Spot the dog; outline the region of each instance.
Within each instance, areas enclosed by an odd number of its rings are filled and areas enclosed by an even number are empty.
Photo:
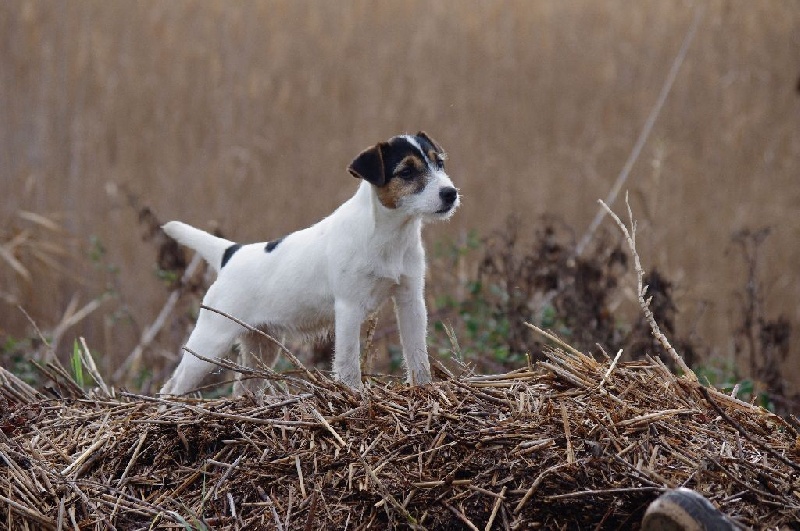
[[[241,245],[174,220],[162,226],[167,235],[199,253],[219,274],[202,301],[204,305],[234,316],[273,335],[291,335],[306,339],[319,338],[334,332],[333,377],[357,390],[363,389],[360,362],[360,332],[363,321],[391,297],[394,301],[408,384],[419,385],[432,382],[426,342],[427,314],[424,298],[425,254],[421,234],[424,222],[449,219],[461,203],[459,193],[445,171],[446,154],[437,142],[421,130],[415,135],[402,134],[370,147],[358,155],[347,168],[350,174],[361,181],[355,194],[327,217],[312,226],[273,241]],[[191,355],[190,350],[212,360],[225,355],[236,339],[247,339],[242,326],[223,316],[202,308],[186,345],[187,350],[175,372],[159,392],[164,395],[181,395],[195,389],[215,365]],[[249,349],[246,340],[240,348]]]

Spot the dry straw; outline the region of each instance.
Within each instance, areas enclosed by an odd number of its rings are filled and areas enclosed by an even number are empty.
[[[415,528],[519,529],[532,525],[548,528],[636,528],[648,503],[669,487],[685,486],[696,489],[742,525],[760,527],[787,525],[800,521],[798,432],[774,414],[700,385],[687,366],[677,377],[656,357],[634,362],[598,361],[541,329],[554,345],[538,364],[500,375],[454,375],[438,363],[440,381],[426,387],[406,387],[385,379],[374,380],[361,395],[317,372],[299,368],[281,375],[266,369],[247,369],[244,376],[270,379],[283,394],[216,399],[163,399],[116,391],[105,385],[83,349],[82,360],[99,387],[87,393],[57,363],[40,368],[55,383],[44,395],[0,367],[0,520],[10,529],[318,529]],[[645,289],[639,286],[640,302],[646,308]]]
[[[610,362],[600,363],[583,354],[553,348],[539,365],[500,375],[462,377],[415,389],[377,381],[360,397],[319,374],[314,384],[289,375],[292,394],[240,399],[168,400],[129,394],[84,393],[52,366],[44,369],[57,384],[61,398],[48,398],[0,368],[0,400],[4,401],[0,437],[0,516],[12,530],[31,526],[49,529],[177,527],[303,529],[401,526],[435,529],[461,524],[474,529],[512,529],[536,521],[548,527],[602,525],[610,527],[637,524],[646,505],[666,488],[684,485],[697,489],[742,524],[764,526],[798,521],[800,510],[797,494],[797,433],[778,417],[762,409],[711,394],[696,383],[673,375],[658,359],[619,364],[606,378]]]

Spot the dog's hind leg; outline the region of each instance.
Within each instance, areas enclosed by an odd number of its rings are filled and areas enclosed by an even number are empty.
[[[186,345],[187,349],[212,360],[218,360],[227,353],[233,342],[243,331],[242,327],[224,316],[205,310],[201,310],[195,327]],[[180,395],[187,393],[197,388],[205,377],[215,369],[216,365],[198,358],[186,351],[173,375],[160,391],[161,394]]]
[[[259,334],[248,332],[239,339],[238,364],[249,368],[264,367],[273,368],[277,359],[279,348],[275,343]],[[274,392],[272,385],[267,381],[259,378],[244,376],[240,373],[236,373],[233,388],[233,396],[241,396],[249,392],[257,396],[263,393],[268,388]]]

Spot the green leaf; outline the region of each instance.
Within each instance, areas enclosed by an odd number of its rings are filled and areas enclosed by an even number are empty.
[[[74,340],[73,349],[73,353],[71,359],[71,365],[76,383],[82,388],[84,387],[84,383],[83,366],[81,359],[80,347],[77,340]]]

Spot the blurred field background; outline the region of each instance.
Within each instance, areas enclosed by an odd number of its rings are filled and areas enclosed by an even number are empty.
[[[704,364],[735,364],[732,331],[741,318],[749,264],[731,237],[738,231],[771,228],[758,250],[757,271],[759,314],[771,319],[782,315],[795,330],[789,354],[782,363],[791,393],[800,387],[800,265],[800,4],[792,1],[467,1],[227,2],[223,1],[61,2],[16,0],[0,3],[0,331],[7,352],[22,343],[34,350],[36,333],[17,305],[22,305],[46,335],[60,325],[59,357],[68,357],[75,337],[85,336],[104,374],[110,374],[134,348],[144,327],[154,320],[169,292],[156,275],[156,249],[145,241],[131,197],[163,219],[180,219],[205,228],[218,227],[236,241],[268,240],[315,222],[352,194],[357,184],[343,169],[361,149],[399,132],[426,130],[450,153],[449,172],[463,193],[463,207],[449,224],[428,227],[427,242],[465,241],[469,232],[489,236],[513,212],[532,234],[548,214],[566,223],[580,238],[622,167],[656,99],[698,6],[704,7],[699,28],[663,110],[626,185],[639,226],[638,246],[646,269],[655,267],[674,282],[679,331],[705,344]],[[167,328],[142,360],[152,375],[169,366],[185,331]],[[434,251],[430,292],[437,293],[437,263]],[[119,383],[137,384],[133,375]]]

